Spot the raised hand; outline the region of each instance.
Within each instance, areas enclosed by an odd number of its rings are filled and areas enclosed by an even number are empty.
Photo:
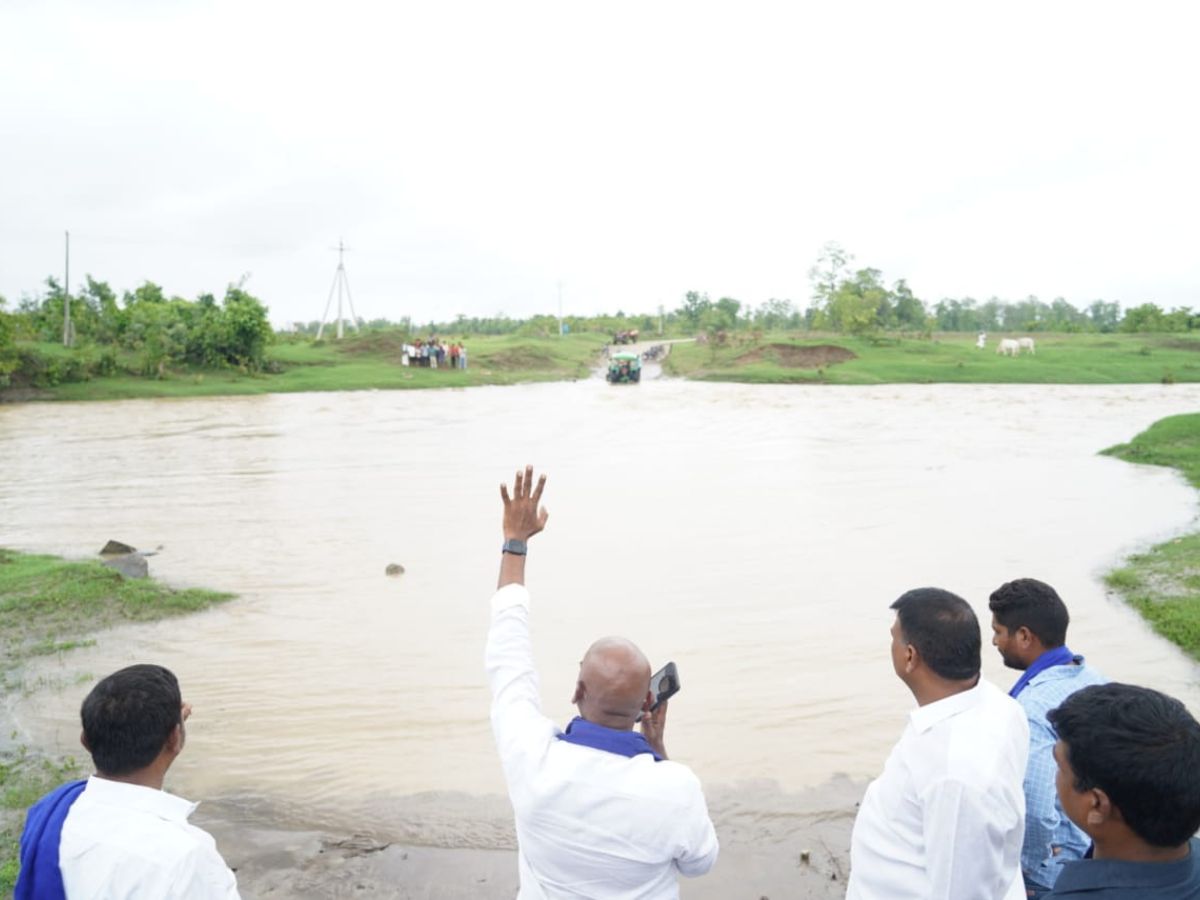
[[[527,465],[522,473],[519,469],[515,476],[511,498],[506,484],[499,485],[504,508],[502,526],[505,539],[514,539],[524,541],[543,530],[548,518],[548,511],[539,505],[546,479],[544,474],[539,477],[535,488],[533,467]]]

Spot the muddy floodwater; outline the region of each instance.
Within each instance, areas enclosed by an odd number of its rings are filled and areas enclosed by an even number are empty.
[[[6,698],[16,740],[76,753],[79,702],[92,678],[134,661],[157,661],[175,670],[196,710],[172,785],[187,796],[268,805],[279,815],[331,827],[424,830],[435,844],[492,840],[472,810],[495,807],[503,786],[488,727],[482,651],[500,544],[498,483],[526,460],[548,473],[549,528],[532,541],[529,563],[535,644],[546,711],[565,723],[577,662],[590,640],[612,632],[632,637],[656,663],[675,660],[683,687],[670,709],[667,748],[714,787],[771,781],[788,790],[825,783],[838,772],[862,779],[878,773],[913,701],[890,671],[888,604],[906,588],[933,584],[961,592],[986,618],[986,594],[1005,580],[1030,574],[1057,585],[1073,613],[1069,644],[1112,678],[1159,686],[1200,711],[1200,670],[1104,590],[1099,577],[1124,555],[1188,527],[1196,514],[1196,494],[1173,472],[1096,456],[1162,416],[1200,407],[1200,386],[893,386],[862,388],[718,385],[661,380],[617,387],[593,380],[515,387],[0,407],[0,546],[87,558],[112,537],[159,553],[151,572],[171,584],[233,590],[240,599],[201,615],[103,632],[95,646],[40,661],[27,673],[28,692]],[[985,643],[985,675],[1008,687],[1013,678]],[[384,577],[389,562],[406,567],[401,578]]]

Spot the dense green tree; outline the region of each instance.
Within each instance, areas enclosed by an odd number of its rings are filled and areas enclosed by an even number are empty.
[[[1120,323],[1121,313],[1119,304],[1115,302],[1108,302],[1101,300],[1096,300],[1086,309],[1091,329],[1104,333],[1116,331]]]
[[[1121,322],[1121,330],[1125,332],[1160,332],[1165,330],[1164,313],[1160,307],[1153,303],[1144,303],[1138,306],[1126,310]]]
[[[900,279],[895,283],[892,293],[894,304],[894,321],[900,328],[920,330],[924,331],[928,326],[929,315],[924,303],[913,294],[905,279]]]

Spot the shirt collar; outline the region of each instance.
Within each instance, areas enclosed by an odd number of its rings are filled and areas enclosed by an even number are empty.
[[[142,811],[172,821],[185,822],[198,805],[183,798],[158,789],[107,779],[93,775],[88,780],[86,788],[87,795],[96,800]]]
[[[1088,891],[1105,888],[1130,888],[1145,889],[1166,887],[1188,883],[1194,868],[1200,864],[1200,840],[1193,838],[1189,843],[1189,855],[1180,860],[1160,863],[1126,861],[1111,859],[1086,859],[1065,863],[1055,886],[1056,893],[1070,891]]]
[[[914,729],[920,733],[926,732],[941,722],[984,701],[983,693],[986,684],[981,676],[974,687],[926,705],[918,707],[910,713],[910,721]]]
[[[568,725],[566,730],[555,735],[559,740],[609,752],[632,758],[641,754],[651,754],[656,762],[663,760],[650,746],[647,740],[641,733],[635,731],[614,729],[590,722],[577,715]]]
[[[1029,685],[1076,676],[1082,671],[1085,661],[1085,656],[1075,654],[1069,664],[1058,665],[1047,668],[1033,676],[1029,681]]]

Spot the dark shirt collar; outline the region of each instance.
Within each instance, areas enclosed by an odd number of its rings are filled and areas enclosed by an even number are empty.
[[[1193,838],[1189,843],[1189,855],[1181,860],[1160,863],[1136,862],[1108,859],[1087,859],[1066,863],[1055,885],[1054,896],[1067,895],[1077,892],[1105,891],[1104,897],[1142,897],[1151,889],[1162,892],[1153,895],[1165,899],[1191,897],[1200,885],[1200,839]],[[1179,893],[1172,892],[1169,888],[1179,888]]]
[[[580,717],[576,717],[569,723],[565,732],[557,735],[559,740],[630,757],[646,753],[652,754],[655,761],[661,761],[661,757],[655,753],[643,735],[639,732],[614,729],[592,723]]]

